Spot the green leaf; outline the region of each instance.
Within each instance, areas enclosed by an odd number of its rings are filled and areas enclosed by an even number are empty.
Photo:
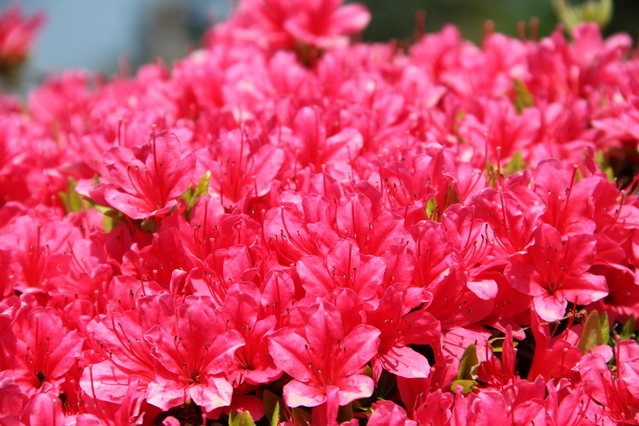
[[[110,232],[114,227],[118,226],[119,220],[123,218],[123,214],[117,210],[111,207],[108,207],[96,204],[92,200],[86,199],[90,206],[91,206],[104,215],[103,218],[103,224],[105,232]]]
[[[594,22],[602,29],[606,27],[612,19],[613,13],[613,0],[589,0],[576,5],[572,5],[563,0],[553,0],[552,5],[559,20],[565,25],[567,32],[572,32],[576,25],[582,22]]]
[[[148,220],[143,220],[140,222],[140,226],[147,229],[150,233],[155,233],[158,227],[157,224],[153,218],[149,218]]]
[[[479,361],[476,352],[476,345],[471,343],[466,349],[462,355],[460,366],[457,376],[457,380],[465,380],[474,381],[476,378],[476,370],[479,364]]]
[[[119,212],[115,209],[111,207],[103,206],[98,204],[94,204],[94,208],[101,213],[112,217],[117,217]]]
[[[587,2],[583,6],[583,16],[585,21],[594,22],[603,30],[611,21],[613,14],[613,0],[602,0],[596,1],[592,0]]]
[[[195,190],[190,184],[187,189],[180,197],[182,199],[186,202],[187,206],[192,203],[193,198],[195,193]]]
[[[371,378],[373,378],[373,374],[372,369],[369,365],[366,365],[365,368],[365,375]]]
[[[449,184],[447,188],[445,199],[445,208],[446,208],[452,204],[458,204],[462,203],[462,201],[454,185],[450,184]]]
[[[378,381],[377,386],[375,390],[375,396],[379,399],[389,399],[392,397],[392,393],[396,392],[396,380],[397,376],[384,370],[383,369]]]
[[[478,389],[477,385],[478,383],[474,380],[456,380],[451,383],[451,390],[452,392],[456,392],[456,388],[458,384],[459,385],[463,387],[462,394],[466,395],[474,390]]]
[[[438,205],[435,197],[431,197],[428,201],[426,205],[425,211],[427,219],[428,218],[432,218],[434,214],[437,210]]]
[[[493,187],[495,187],[497,180],[498,171],[496,166],[492,164],[493,163],[488,160],[486,160],[485,165],[485,170],[487,181],[488,186]]]
[[[607,175],[608,181],[614,183],[615,179],[614,172],[612,168],[609,164],[607,159],[605,156],[604,152],[601,150],[595,154],[595,160],[599,166],[602,172],[603,172]]]
[[[118,226],[118,221],[117,219],[113,217],[108,215],[104,215],[103,218],[103,223],[104,231],[108,233],[114,228]]]
[[[186,192],[179,197],[186,202],[187,208],[190,209],[195,205],[200,196],[208,194],[209,187],[211,176],[211,172],[207,171],[200,179],[195,189],[190,184]]]
[[[237,412],[236,410],[231,410],[229,417],[229,426],[255,426],[255,425],[249,412],[245,411],[242,413]]]
[[[578,347],[584,355],[585,354],[595,347],[604,343],[599,315],[597,311],[592,311],[588,316],[583,326],[582,333],[578,343]]]
[[[624,324],[621,330],[620,337],[621,341],[623,341],[631,338],[635,333],[635,317],[633,312]]]
[[[277,426],[280,420],[280,407],[284,405],[283,399],[279,397],[270,391],[265,389],[262,395],[262,399],[264,407],[266,418],[270,420],[270,426]]]
[[[309,425],[309,421],[311,418],[311,414],[310,410],[304,407],[293,407],[291,411],[293,418],[300,426]]]
[[[270,417],[270,426],[278,426],[278,425],[280,421],[279,413],[280,409],[280,403],[276,402],[274,409]]]
[[[522,171],[524,168],[524,163],[521,151],[517,151],[515,154],[506,166],[509,175]]]
[[[67,188],[66,192],[59,192],[59,195],[66,209],[67,213],[76,212],[80,212],[83,206],[82,203],[82,196],[75,191],[78,184],[76,180],[71,177],[69,177],[67,181]]]
[[[608,344],[610,339],[610,326],[607,312],[604,311],[601,315],[600,318],[600,324],[602,335],[602,343],[604,344]]]
[[[532,96],[530,92],[524,83],[518,79],[515,79],[513,83],[515,92],[514,105],[516,109],[518,114],[521,114],[524,109],[534,106],[534,101]]]
[[[498,337],[490,340],[491,345],[494,353],[501,353],[503,349],[504,337]],[[513,347],[517,349],[518,343],[516,340],[512,342]]]
[[[211,176],[211,171],[207,171],[201,178],[198,183],[197,187],[195,188],[195,192],[193,196],[193,202],[188,206],[191,207],[196,203],[200,196],[208,194],[209,187]]]

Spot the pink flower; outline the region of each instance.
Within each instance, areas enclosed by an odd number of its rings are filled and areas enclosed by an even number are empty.
[[[285,30],[296,39],[308,45],[323,48],[329,48],[345,44],[343,35],[355,33],[364,29],[369,23],[371,16],[367,9],[362,4],[354,3],[342,6],[342,0],[313,0],[298,4],[300,8],[296,12],[284,25]]]
[[[147,402],[164,410],[183,404],[190,399],[206,411],[229,405],[234,391],[224,375],[233,364],[233,356],[236,349],[244,345],[244,340],[236,330],[225,331],[222,329],[221,322],[210,298],[189,296],[178,310],[173,327],[159,325],[155,326],[145,334],[145,338],[153,348],[151,353],[157,360],[155,379],[148,385]]]
[[[563,239],[557,230],[550,225],[542,224],[534,233],[535,243],[529,247],[526,253],[514,255],[512,264],[506,267],[504,273],[510,280],[514,288],[533,297],[533,305],[536,312],[546,321],[554,321],[563,317],[568,302],[585,305],[596,301],[608,295],[608,288],[604,277],[587,272],[594,262],[596,251],[596,239],[590,234],[575,234]]]
[[[115,147],[108,150],[104,155],[105,166],[109,173],[105,180],[105,185],[96,187],[94,191],[103,192],[104,198],[110,205],[126,214],[133,219],[143,219],[153,216],[165,215],[178,205],[177,198],[185,192],[192,177],[195,160],[193,154],[186,155],[183,159],[179,142],[174,134],[163,132],[156,134],[154,129],[149,143],[129,149],[122,147]]]
[[[364,365],[377,353],[380,331],[368,325],[358,325],[345,335],[341,315],[335,306],[327,302],[321,302],[310,307],[305,314],[304,336],[287,327],[271,334],[269,350],[277,366],[295,378],[284,387],[284,399],[288,406],[295,407],[300,406],[315,407],[328,402],[332,393],[338,405],[345,405],[356,399],[371,396],[374,387],[372,379],[363,374]]]
[[[275,47],[295,47],[296,43],[324,49],[347,45],[346,35],[355,33],[364,29],[370,21],[370,13],[362,4],[354,3],[342,6],[343,0],[315,0],[294,4],[281,0],[247,0],[242,2],[236,15],[232,17],[228,30],[235,31],[239,39],[247,36],[258,39],[260,43]]]
[[[63,325],[58,311],[52,308],[34,308],[24,307],[17,315],[12,324],[8,326],[9,318],[5,315],[0,315],[0,348],[2,352],[2,356],[6,361],[6,367],[0,374],[0,379],[8,377],[13,379],[21,388],[23,393],[31,395],[45,389],[58,389],[65,380],[65,376],[76,363],[81,353],[84,337],[77,331],[68,331]]]
[[[382,258],[361,254],[357,245],[352,239],[338,239],[331,246],[325,258],[318,256],[304,256],[296,265],[296,270],[305,289],[309,295],[317,295],[324,298],[336,288],[349,288],[354,290],[358,295],[361,301],[366,302],[377,301],[377,290],[382,283],[384,272],[386,268],[386,264]]]
[[[44,22],[44,14],[40,12],[28,18],[23,16],[21,8],[19,4],[13,4],[6,9],[0,16],[0,68],[10,68],[20,64],[25,60],[30,52],[34,40],[37,33]]]
[[[427,303],[429,294],[420,288],[410,288],[404,284],[398,283],[388,288],[381,299],[376,310],[366,312],[366,323],[376,327],[381,331],[379,353],[373,360],[373,373],[376,380],[380,377],[382,368],[398,376],[409,378],[423,378],[428,377],[430,370],[428,361],[425,357],[409,347],[409,344],[422,345],[433,344],[439,344],[438,340],[441,335],[439,322],[424,309],[420,309],[420,305]]]

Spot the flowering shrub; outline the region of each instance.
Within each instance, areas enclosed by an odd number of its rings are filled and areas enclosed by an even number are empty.
[[[333,0],[293,3],[282,0],[245,0],[231,19],[206,33],[206,46],[168,68],[156,63],[143,66],[134,77],[116,76],[106,83],[85,72],[68,71],[33,90],[23,107],[5,103],[0,110],[0,419],[2,425],[234,424],[328,425],[338,422],[354,425],[479,424],[602,425],[639,423],[639,346],[634,329],[639,310],[639,202],[632,173],[639,136],[639,62],[625,33],[604,40],[595,24],[579,24],[568,42],[561,29],[537,42],[488,33],[480,47],[463,40],[455,26],[422,37],[404,51],[395,44],[350,43],[346,36],[364,28],[370,18],[363,6]]]

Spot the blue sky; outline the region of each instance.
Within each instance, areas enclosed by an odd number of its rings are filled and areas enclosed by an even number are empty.
[[[68,68],[81,68],[93,70],[100,70],[107,74],[113,73],[117,70],[119,57],[124,54],[136,62],[153,60],[148,54],[154,50],[149,47],[150,22],[153,15],[152,7],[167,5],[182,8],[187,20],[206,20],[211,8],[216,10],[215,14],[221,17],[227,13],[231,0],[24,0],[18,2],[28,15],[38,10],[44,10],[47,15],[47,20],[38,40],[30,62],[30,70],[39,74],[52,72],[56,73]],[[11,1],[0,0],[0,6],[3,10]],[[183,56],[185,49],[178,56]]]

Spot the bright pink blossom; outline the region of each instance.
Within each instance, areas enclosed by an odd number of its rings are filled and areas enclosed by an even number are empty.
[[[358,325],[345,335],[340,313],[335,306],[326,302],[321,302],[310,307],[305,316],[304,336],[297,333],[288,327],[271,334],[269,350],[276,364],[295,379],[284,387],[284,397],[287,405],[294,407],[299,406],[315,407],[328,402],[345,405],[356,399],[371,396],[374,387],[372,379],[362,374],[364,365],[377,353],[379,330],[367,325]]]
[[[26,59],[32,47],[36,35],[43,23],[44,17],[44,13],[38,13],[28,18],[23,17],[21,7],[17,4],[13,4],[6,9],[0,17],[0,60],[3,68],[18,65]]]
[[[604,278],[588,272],[594,260],[596,251],[596,240],[589,234],[575,234],[563,239],[556,229],[544,223],[534,233],[535,243],[529,247],[526,253],[514,255],[511,265],[507,266],[505,274],[512,283],[514,288],[533,297],[533,305],[536,312],[546,321],[554,321],[563,317],[568,302],[579,304],[590,304],[608,295],[608,288]]]
[[[104,155],[104,162],[109,174],[105,186],[102,190],[104,199],[112,206],[134,219],[142,219],[158,215],[165,215],[173,208],[178,205],[177,198],[186,191],[191,179],[195,160],[192,154],[182,158],[179,141],[175,135],[164,132],[156,134],[154,129],[149,142],[131,149],[120,147],[111,148]]]
[[[225,372],[232,366],[234,351],[245,344],[244,340],[236,330],[224,331],[221,326],[221,322],[210,298],[189,296],[179,309],[171,324],[156,325],[145,334],[145,339],[153,348],[151,353],[157,360],[155,378],[148,386],[147,401],[151,404],[157,406],[164,410],[183,404],[190,399],[207,411],[230,404],[233,391],[231,385],[225,377]]]

